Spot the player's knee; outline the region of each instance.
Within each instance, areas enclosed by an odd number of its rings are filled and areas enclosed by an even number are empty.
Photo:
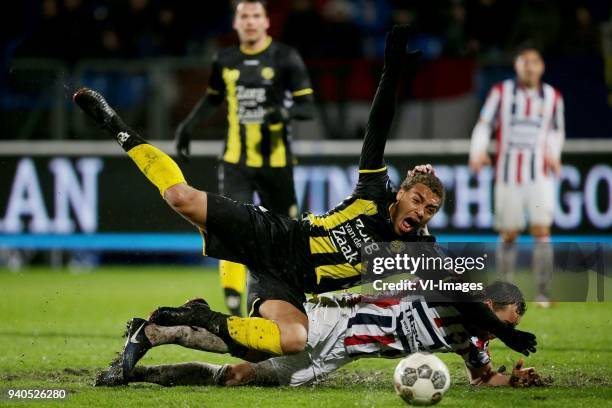
[[[518,231],[503,231],[501,234],[502,241],[505,243],[512,243],[516,241],[518,237],[519,233]]]
[[[164,198],[171,207],[180,214],[193,221],[202,221],[200,214],[203,213],[205,219],[206,197],[205,193],[185,184],[178,184],[171,187],[165,191]]]
[[[191,188],[185,184],[177,184],[167,189],[164,193],[164,198],[169,205],[175,209],[179,210],[188,206],[189,204],[191,193]]]
[[[281,329],[281,348],[284,354],[295,354],[301,352],[305,349],[307,342],[307,330],[301,325],[297,324],[295,325],[286,326]]]
[[[531,228],[531,233],[533,237],[536,242],[549,242],[550,240],[550,228],[546,227],[539,226],[535,226]]]

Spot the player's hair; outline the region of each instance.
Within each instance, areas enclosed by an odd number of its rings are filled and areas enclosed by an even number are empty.
[[[236,10],[237,6],[242,3],[260,3],[263,7],[267,14],[267,1],[265,0],[237,0],[235,1],[234,2],[234,10]]]
[[[429,188],[430,188],[432,192],[440,197],[442,203],[444,202],[445,196],[445,191],[444,187],[442,183],[438,177],[432,174],[417,173],[412,176],[408,175],[401,184],[400,188],[408,192],[414,185],[419,184],[423,184]]]
[[[502,281],[496,281],[484,288],[482,295],[484,299],[490,299],[495,310],[499,309],[509,305],[516,305],[517,307],[516,311],[521,317],[525,313],[527,308],[524,296],[520,289],[515,285],[511,283]]]
[[[533,44],[532,44],[528,42],[521,44],[516,50],[514,54],[514,61],[515,61],[526,52],[536,52],[543,60],[543,55],[541,50]]]

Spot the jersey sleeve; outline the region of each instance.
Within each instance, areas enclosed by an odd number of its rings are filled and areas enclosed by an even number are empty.
[[[291,49],[288,54],[286,64],[286,74],[287,82],[286,86],[294,98],[298,98],[304,96],[313,94],[313,91],[309,75],[305,65],[299,53],[295,50]]]
[[[207,94],[212,95],[219,95],[221,96],[225,94],[225,85],[222,74],[222,69],[221,65],[219,61],[219,56],[215,55],[213,58],[211,74],[208,83]]]
[[[464,360],[467,367],[474,368],[479,368],[485,366],[491,362],[490,356],[488,350],[489,345],[488,341],[483,341],[476,337],[471,337],[468,348],[458,352]]]
[[[384,150],[395,112],[396,104],[396,92],[399,80],[399,75],[396,71],[388,72],[383,70],[370,111],[361,152],[359,167],[359,177],[355,193],[368,196],[375,199],[387,194],[392,189],[384,160]]]
[[[218,107],[222,104],[225,93],[225,85],[222,77],[221,66],[218,59],[218,54],[213,57],[211,74],[208,81],[208,85],[205,93],[182,123],[182,125],[187,133],[192,134],[198,124],[206,120],[212,116]]]
[[[559,160],[561,156],[561,153],[565,139],[565,130],[564,107],[563,99],[559,91],[555,91],[555,103],[552,116],[552,121],[550,131],[547,140],[547,152],[550,157]]]
[[[373,200],[381,200],[387,198],[388,196],[393,190],[386,168],[375,172],[362,172],[360,169],[358,181],[353,194],[357,196],[367,198]]]
[[[503,84],[501,83],[494,86],[491,90],[480,112],[479,120],[484,122],[488,124],[492,127],[495,123],[496,118],[497,118],[501,103],[502,89]]]
[[[470,151],[470,158],[474,158],[478,154],[486,152],[494,127],[497,125],[496,121],[501,104],[502,84],[498,84],[492,88],[481,110],[479,119],[472,133]]]

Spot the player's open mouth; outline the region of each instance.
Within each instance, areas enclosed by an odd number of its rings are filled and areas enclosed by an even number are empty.
[[[415,231],[418,226],[418,221],[415,219],[411,217],[407,217],[402,220],[402,221],[400,225],[400,229],[402,233],[409,233]]]

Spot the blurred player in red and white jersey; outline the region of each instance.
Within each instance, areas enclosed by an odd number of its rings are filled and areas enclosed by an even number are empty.
[[[497,142],[495,184],[495,227],[499,231],[503,244],[498,252],[498,266],[504,276],[511,280],[516,258],[516,250],[514,243],[520,232],[525,229],[527,216],[530,232],[535,241],[533,260],[533,268],[539,278],[539,300],[543,306],[547,306],[546,285],[552,271],[552,248],[548,245],[554,210],[555,179],[561,171],[561,152],[565,136],[563,99],[559,91],[541,80],[545,67],[543,59],[539,51],[533,48],[523,48],[517,53],[514,64],[516,78],[503,81],[492,88],[481,112],[479,120],[473,131],[469,163],[472,170],[477,173],[483,166],[491,164],[487,149],[491,134],[495,131]]]

